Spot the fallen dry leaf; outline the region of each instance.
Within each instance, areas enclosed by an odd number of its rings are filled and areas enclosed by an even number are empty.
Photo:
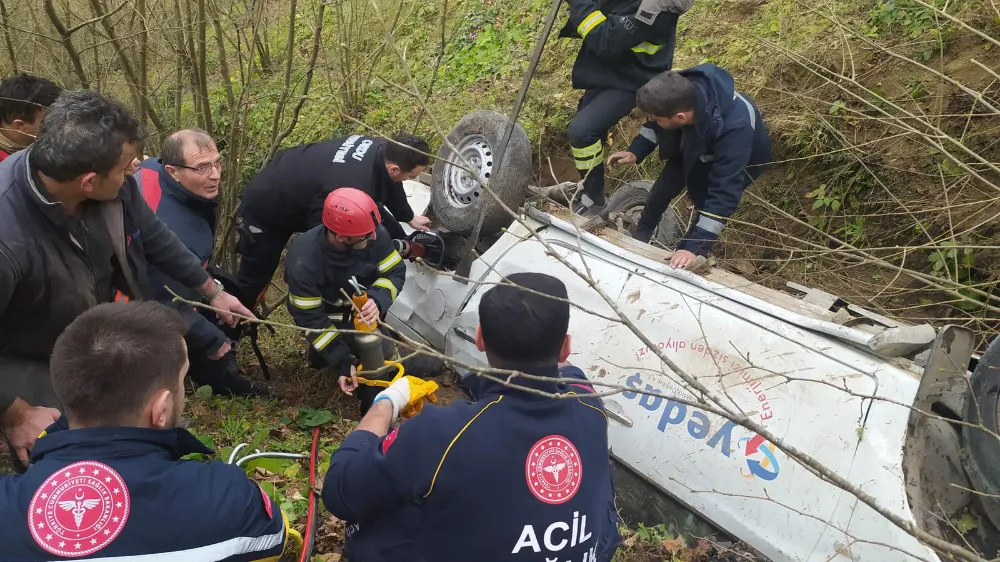
[[[630,549],[634,546],[638,538],[638,534],[632,534],[632,535],[623,540],[622,544],[625,548]]]
[[[672,555],[676,554],[686,547],[686,546],[682,538],[678,538],[674,539],[664,539],[661,544],[667,551],[669,553]]]
[[[708,555],[712,548],[711,544],[706,538],[702,538],[697,541],[696,546],[690,549],[691,559],[696,561]]]

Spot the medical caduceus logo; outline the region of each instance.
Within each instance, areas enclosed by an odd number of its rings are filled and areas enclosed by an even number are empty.
[[[65,557],[79,557],[89,555],[106,547],[120,534],[126,523],[130,510],[129,493],[124,481],[116,471],[107,465],[93,461],[81,461],[62,468],[46,479],[36,491],[29,505],[28,524],[33,538],[37,544],[50,553]]]
[[[526,461],[526,477],[529,489],[536,498],[548,504],[561,504],[572,498],[579,489],[582,481],[582,463],[578,452],[574,445],[567,438],[557,435],[551,435],[538,440],[529,452]]]

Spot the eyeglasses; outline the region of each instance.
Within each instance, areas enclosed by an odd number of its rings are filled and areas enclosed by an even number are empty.
[[[210,174],[213,168],[217,170],[221,173],[224,163],[222,157],[219,160],[213,163],[208,163],[195,167],[183,165],[175,165],[174,167],[187,169],[193,171],[197,174],[203,176]]]

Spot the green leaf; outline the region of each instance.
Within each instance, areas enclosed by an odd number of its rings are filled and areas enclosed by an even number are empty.
[[[298,518],[298,514],[294,504],[289,501],[285,501],[280,503],[280,507],[282,512],[287,516],[290,524],[295,522]]]
[[[272,499],[276,497],[276,494],[274,486],[271,482],[265,481],[261,481],[257,483],[267,495]]]
[[[247,473],[252,473],[255,468],[262,468],[274,474],[282,474],[285,468],[285,466],[283,462],[277,459],[264,457],[251,460],[245,465]]]
[[[822,199],[817,199],[814,203],[812,207],[813,210],[817,210],[823,206],[824,202]]]
[[[261,429],[255,434],[248,447],[248,449],[253,450],[257,449],[265,440],[269,434],[270,429]]]
[[[299,407],[297,416],[295,421],[300,428],[307,429],[316,427],[333,421],[333,414],[327,410],[316,410],[311,408]]]
[[[841,206],[841,202],[837,199],[833,199],[830,205],[832,210],[835,212],[839,210]]]
[[[195,397],[199,399],[207,399],[211,398],[213,394],[211,385],[204,385],[197,388],[195,392]]]
[[[286,414],[285,414],[281,416],[280,421],[281,423],[286,425],[291,423],[292,421],[290,417]]]
[[[846,104],[841,100],[835,100],[831,105],[828,112],[832,115],[838,114],[845,108]]]
[[[281,473],[286,477],[291,478],[295,478],[299,472],[301,466],[297,463],[293,463]]]
[[[214,449],[214,441],[211,436],[197,436],[198,440],[203,443],[207,447]]]
[[[966,513],[958,520],[954,522],[956,529],[963,535],[977,528],[979,523],[968,513]]]

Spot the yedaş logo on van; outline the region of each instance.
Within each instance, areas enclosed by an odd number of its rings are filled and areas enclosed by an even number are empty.
[[[666,432],[671,425],[678,428],[683,425],[686,434],[691,438],[704,442],[705,446],[718,452],[728,458],[732,458],[734,454],[743,456],[745,463],[740,469],[740,473],[746,478],[759,478],[770,481],[777,478],[780,470],[775,446],[756,433],[741,427],[729,420],[722,420],[715,415],[675,401],[634,391],[623,391],[621,395],[630,400],[638,400],[639,406],[651,412],[662,411],[656,426],[660,432]],[[663,394],[663,391],[645,383],[640,373],[635,373],[626,380],[626,386],[650,393]],[[734,432],[737,434],[734,447]],[[722,425],[718,427],[718,421],[723,421]],[[714,425],[712,419],[718,420]],[[740,437],[739,433],[747,434]]]

